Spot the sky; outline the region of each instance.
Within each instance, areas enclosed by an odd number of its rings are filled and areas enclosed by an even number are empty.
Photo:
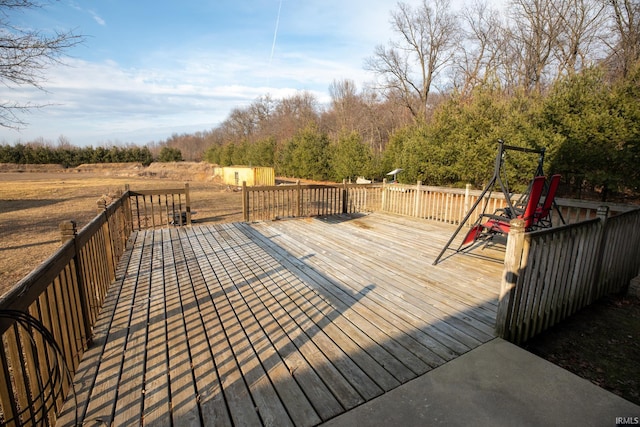
[[[61,136],[77,146],[158,142],[172,135],[210,130],[225,120],[232,109],[247,106],[257,98],[268,94],[275,99],[291,96],[298,91],[310,91],[323,103],[329,101],[329,86],[334,80],[351,79],[361,88],[375,77],[363,68],[365,59],[373,54],[376,45],[386,44],[392,36],[389,22],[390,14],[397,4],[396,0],[133,0],[57,0],[38,8],[8,16],[13,24],[46,32],[71,30],[84,37],[83,43],[67,51],[64,65],[51,66],[46,73],[45,92],[28,87],[10,88],[0,86],[0,98],[44,106],[19,117],[29,125],[18,131],[0,127],[0,143],[28,142],[38,138],[55,143]]]

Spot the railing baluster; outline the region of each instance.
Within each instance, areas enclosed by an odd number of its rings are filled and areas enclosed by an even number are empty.
[[[17,399],[17,408],[19,408],[19,413],[24,414],[22,419],[33,419],[33,407],[30,393],[27,388],[28,378],[23,358],[24,354],[19,337],[19,328],[16,323],[5,333],[4,338],[7,342],[9,363],[11,367],[11,378]]]
[[[1,382],[4,386],[0,388],[0,403],[5,421],[14,420],[19,412],[18,403],[16,400],[16,394],[9,364],[9,359],[4,342],[8,342],[9,341],[2,338],[0,348],[0,378]],[[19,425],[17,422],[12,425]]]

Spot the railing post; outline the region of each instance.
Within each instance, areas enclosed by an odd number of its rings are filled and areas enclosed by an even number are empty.
[[[190,194],[189,183],[184,182],[186,183],[184,185],[185,189],[185,193],[186,213],[186,225],[190,227],[192,225],[191,214]]]
[[[609,207],[607,206],[599,206],[596,214],[597,218],[601,220],[602,223],[605,223],[608,217],[609,213]]]
[[[382,207],[382,212],[385,212],[387,207],[386,205],[387,205],[387,179],[385,178],[383,179],[382,194],[382,199],[381,203]]]
[[[70,220],[64,221],[59,224],[59,229],[61,233],[61,243],[65,243],[70,240],[74,239],[77,234],[77,225],[75,221]]]
[[[242,189],[243,217],[244,222],[249,222],[249,196],[246,181],[243,181],[242,185]]]
[[[469,211],[470,201],[470,196],[471,184],[467,183],[465,187],[464,203],[464,207],[463,212],[464,212],[463,217]],[[462,217],[457,221],[462,221]]]
[[[123,208],[124,212],[123,225],[124,229],[122,231],[126,237],[125,240],[133,231],[133,215],[131,201],[131,197],[130,188],[129,184],[125,184],[125,192],[122,201],[124,205]]]
[[[511,319],[513,314],[511,311],[514,303],[514,299],[516,288],[521,272],[521,265],[523,253],[525,232],[524,225],[524,220],[518,219],[511,220],[510,230],[508,236],[504,261],[504,270],[501,285],[496,322],[496,333],[499,337],[509,340],[511,333]]]
[[[414,199],[414,212],[413,216],[417,218],[421,217],[419,215],[420,201],[422,193],[422,181],[418,180],[417,182],[416,189],[416,193]]]
[[[593,283],[592,283],[590,299],[587,303],[588,304],[601,297],[604,293],[602,289],[603,285],[603,279],[601,276],[603,259],[604,257],[606,241],[606,224],[609,213],[609,206],[599,206],[596,215],[600,222],[600,236],[598,240],[597,252],[594,259],[595,263],[595,267],[593,277]]]
[[[302,201],[303,203],[302,196],[302,192],[300,180],[297,180],[296,184],[296,188],[297,202],[298,202],[297,206],[297,210],[296,217],[301,217],[302,215]]]
[[[82,262],[76,238],[77,234],[77,225],[75,221],[69,220],[60,223],[59,228],[61,232],[61,239],[63,244],[73,239],[74,245],[74,258],[76,284],[83,318],[82,323],[84,328],[85,340],[82,344],[85,349],[91,344],[91,322],[84,280]]]
[[[343,195],[342,200],[342,213],[347,215],[348,211],[348,190],[347,183],[346,179],[343,179],[343,186],[342,191]]]

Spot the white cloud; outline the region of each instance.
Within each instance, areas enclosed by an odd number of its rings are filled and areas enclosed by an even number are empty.
[[[164,68],[158,67],[127,69],[112,61],[94,63],[76,59],[69,61],[69,66],[62,66],[51,69],[45,92],[34,90],[23,90],[16,92],[21,102],[48,106],[33,110],[25,119],[31,125],[19,133],[5,129],[0,130],[0,141],[12,142],[18,139],[26,141],[40,137],[53,141],[60,135],[64,135],[73,143],[80,145],[96,144],[100,141],[118,139],[127,142],[144,143],[165,138],[182,129],[193,131],[210,129],[224,120],[233,108],[247,105],[261,95],[269,94],[277,99],[292,95],[298,90],[309,90],[325,103],[327,87],[337,71],[346,72],[337,64],[293,55],[285,61],[274,65],[270,71],[255,64],[251,57],[233,56],[232,61],[212,55],[181,60],[178,67]],[[272,74],[272,85],[268,85],[268,74]]]
[[[101,26],[106,26],[106,21],[95,12],[90,10],[89,12],[95,21],[97,23]]]
[[[61,133],[77,144],[91,144],[115,138],[126,141],[142,143],[165,138],[180,129],[203,130],[213,127],[225,119],[232,109],[247,105],[261,95],[269,94],[276,99],[292,95],[298,90],[310,91],[323,103],[328,101],[328,87],[334,79],[352,79],[361,87],[373,78],[363,68],[364,58],[371,55],[375,45],[387,42],[389,11],[395,7],[395,1],[383,0],[328,0],[314,5],[307,2],[283,3],[279,34],[273,59],[270,64],[271,38],[259,48],[252,39],[238,40],[232,46],[215,42],[189,39],[175,43],[179,49],[163,45],[151,50],[147,48],[134,55],[135,64],[127,64],[112,60],[118,52],[108,50],[104,45],[88,47],[100,53],[100,62],[75,58],[68,61],[69,66],[56,66],[47,72],[46,93],[24,87],[11,93],[12,98],[24,103],[47,104],[46,108],[36,109],[23,118],[31,125],[20,133],[0,128],[0,141],[27,140],[41,136],[54,141]],[[84,9],[85,19],[88,14],[108,32],[106,17],[114,27],[115,19],[106,12]],[[81,9],[72,3],[73,9]]]

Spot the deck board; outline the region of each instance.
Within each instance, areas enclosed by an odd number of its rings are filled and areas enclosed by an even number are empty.
[[[316,425],[372,399],[492,339],[502,267],[500,251],[493,248],[478,249],[471,253],[448,256],[435,267],[431,264],[453,231],[452,226],[389,215],[373,214],[357,218],[337,217],[318,219],[212,225],[139,232],[132,236],[131,249],[124,254],[94,332],[95,337],[76,374],[76,402],[80,421],[119,425]],[[72,425],[76,422],[71,398],[57,424]]]

